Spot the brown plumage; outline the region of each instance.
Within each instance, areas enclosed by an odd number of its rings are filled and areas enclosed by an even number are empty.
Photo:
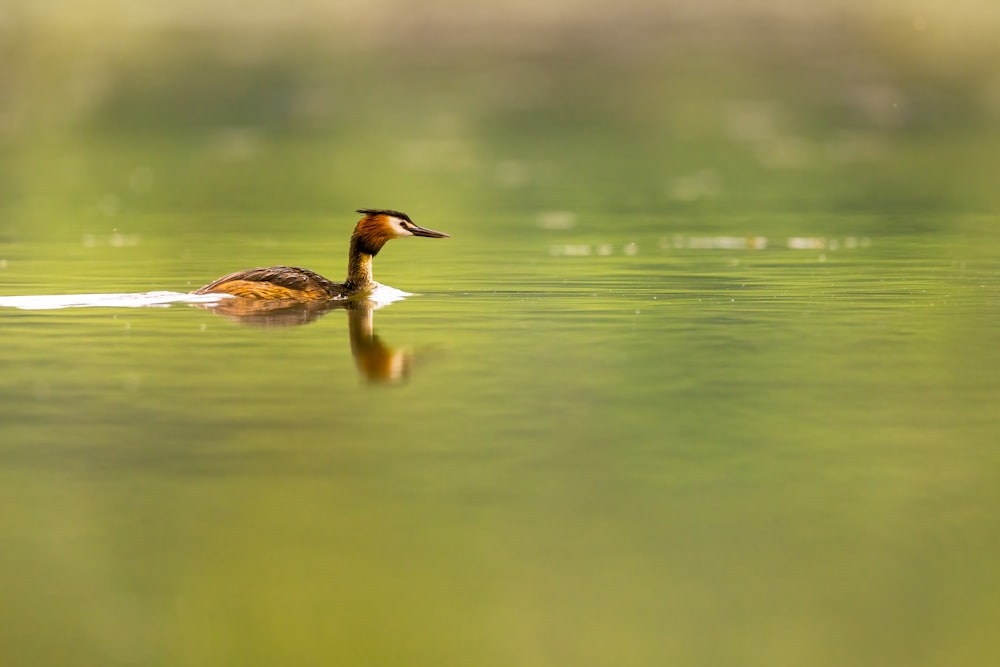
[[[194,294],[223,293],[243,298],[289,301],[320,301],[346,298],[369,291],[378,285],[372,278],[372,259],[390,239],[408,236],[420,236],[432,238],[444,238],[450,235],[421,227],[413,223],[407,214],[389,209],[359,209],[362,217],[351,236],[347,277],[342,284],[332,281],[315,272],[297,267],[281,266],[244,270],[224,276],[196,290]]]

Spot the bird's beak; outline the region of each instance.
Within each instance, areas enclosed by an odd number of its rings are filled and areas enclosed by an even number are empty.
[[[451,236],[445,233],[413,225],[412,227],[408,227],[408,230],[415,236],[434,238],[447,238]]]

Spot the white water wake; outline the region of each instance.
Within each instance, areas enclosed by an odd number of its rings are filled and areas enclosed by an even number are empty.
[[[164,291],[152,291],[139,293],[126,293],[8,296],[0,296],[0,307],[10,307],[25,310],[45,310],[86,307],[120,307],[129,308],[152,307],[168,307],[172,304],[213,304],[235,297],[222,293],[199,294]],[[413,294],[384,285],[376,283],[376,287],[362,298],[378,308],[401,300]]]
[[[223,299],[231,298],[230,295],[216,293],[203,295],[165,291],[155,291],[139,293],[83,294],[55,295],[9,296],[0,297],[0,307],[10,307],[26,310],[43,310],[82,307],[125,307],[129,308],[148,307],[167,307],[175,303],[216,303]]]

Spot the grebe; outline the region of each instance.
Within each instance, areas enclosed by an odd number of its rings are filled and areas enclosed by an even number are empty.
[[[282,266],[249,269],[224,276],[194,291],[193,294],[223,293],[245,298],[290,301],[319,301],[343,299],[368,292],[380,285],[372,279],[372,259],[390,239],[402,237],[415,236],[434,238],[447,238],[448,234],[421,227],[413,223],[406,213],[385,209],[360,209],[356,212],[363,215],[351,236],[347,277],[343,283],[334,282],[312,271],[298,267]]]

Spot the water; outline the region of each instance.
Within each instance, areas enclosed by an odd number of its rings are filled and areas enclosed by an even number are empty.
[[[766,248],[701,248],[740,243],[676,231],[656,236],[611,234],[588,252],[582,231],[536,229],[509,243],[466,232],[448,241],[393,241],[376,261],[376,277],[422,293],[374,311],[333,310],[300,326],[250,326],[188,303],[147,309],[104,307],[4,312],[3,511],[3,598],[21,611],[4,626],[4,644],[37,659],[60,661],[76,650],[116,662],[266,662],[337,654],[356,661],[527,662],[648,664],[672,655],[726,663],[750,656],[795,662],[822,652],[836,665],[879,656],[898,661],[976,634],[968,616],[990,618],[995,598],[996,450],[997,284],[993,261],[954,259],[972,249],[917,237],[792,241],[755,227],[741,235],[767,238]],[[214,276],[200,263],[162,278],[163,288],[185,288],[184,275]],[[277,258],[293,257],[309,244],[295,238],[272,245]],[[349,330],[369,317],[376,339]],[[722,645],[710,638],[727,626],[740,629]],[[365,365],[365,345],[388,364]],[[94,264],[81,259],[72,273],[85,274]],[[55,291],[65,285],[33,285],[33,292]]]
[[[171,30],[115,43],[122,53],[53,30],[22,38],[7,86],[18,101],[0,120],[0,619],[0,665],[430,664],[435,665],[976,665],[997,651],[1000,391],[1000,238],[997,227],[995,102],[974,70],[951,51],[921,60],[875,29],[863,40],[837,22],[816,44],[727,42],[726,32],[677,41],[618,39],[601,24],[602,41],[565,39],[475,45],[438,43],[425,54],[333,51],[325,38],[192,31],[182,55]],[[188,292],[231,270],[288,263],[340,278],[355,207],[394,207],[453,238],[393,240],[375,260],[375,278],[410,295],[382,304],[258,313],[191,298]]]

